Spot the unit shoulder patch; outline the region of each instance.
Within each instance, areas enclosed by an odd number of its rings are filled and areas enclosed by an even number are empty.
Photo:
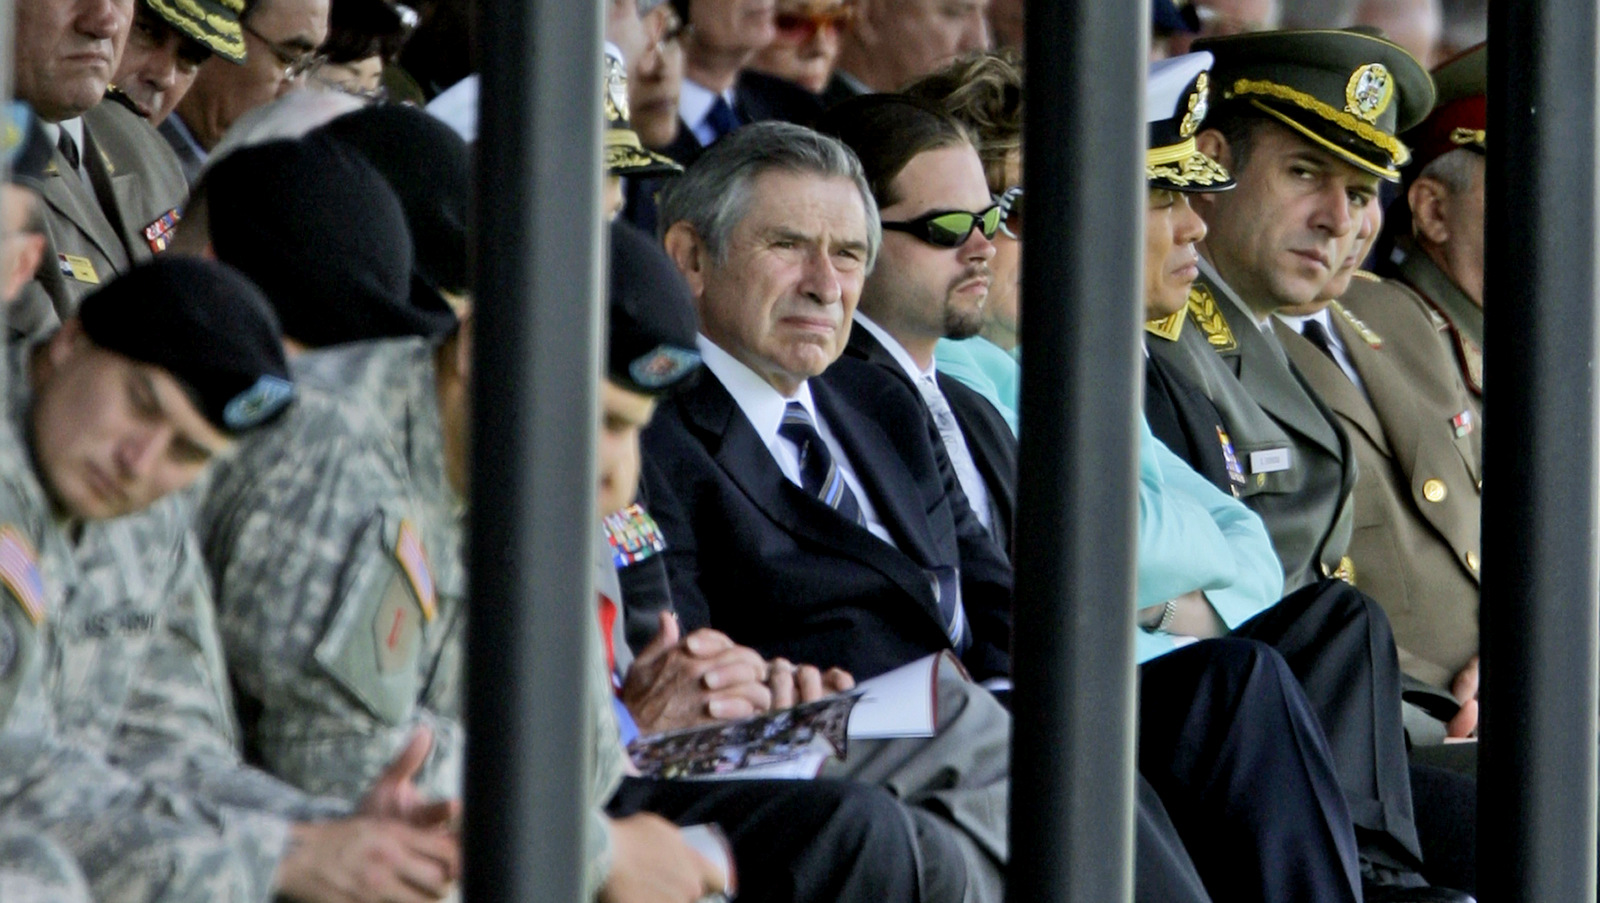
[[[436,590],[426,552],[410,519],[401,519],[394,554],[411,587],[421,609],[425,622],[430,622],[437,616],[437,603]]]
[[[1334,311],[1346,321],[1366,343],[1375,349],[1381,349],[1384,343],[1383,339],[1363,321],[1353,314],[1338,301],[1333,301],[1332,306]]]
[[[1188,297],[1188,312],[1205,335],[1214,350],[1221,352],[1235,351],[1238,347],[1237,340],[1218,306],[1215,296],[1209,288],[1203,285],[1197,284],[1191,287]]]

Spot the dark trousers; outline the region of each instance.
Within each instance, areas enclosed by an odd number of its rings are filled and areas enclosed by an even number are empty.
[[[900,804],[881,788],[844,781],[663,781],[626,777],[606,809],[613,818],[649,811],[681,825],[716,823],[733,846],[740,901],[859,901],[865,903],[917,900],[917,873],[910,818]]]
[[[1233,636],[1258,640],[1274,647],[1289,664],[1318,718],[1328,742],[1350,812],[1366,853],[1384,864],[1415,868],[1421,861],[1401,712],[1400,672],[1390,623],[1377,603],[1347,583],[1330,579],[1302,588],[1234,630]]]
[[[1316,715],[1283,657],[1261,642],[1227,638],[1198,642],[1141,665],[1139,765],[1142,776],[1156,792],[1210,896],[1217,901],[1360,901],[1359,858],[1350,818]]]

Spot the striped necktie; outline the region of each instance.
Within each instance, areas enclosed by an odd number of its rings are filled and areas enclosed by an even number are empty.
[[[805,407],[798,402],[789,402],[777,433],[796,447],[799,461],[802,488],[859,525],[865,524],[859,502],[845,481]]]

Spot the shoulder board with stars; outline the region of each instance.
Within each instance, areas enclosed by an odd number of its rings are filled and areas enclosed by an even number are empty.
[[[1211,290],[1204,285],[1196,284],[1189,290],[1187,310],[1199,328],[1203,331],[1214,350],[1221,352],[1235,351],[1238,347],[1237,341],[1220,309]]]
[[[603,523],[608,541],[612,549],[615,564],[620,569],[642,561],[665,549],[667,545],[659,527],[650,515],[638,504],[633,504],[604,518]]]
[[[1366,324],[1337,301],[1333,301],[1332,307],[1361,337],[1368,344],[1375,349],[1381,349],[1384,343],[1382,338]]]

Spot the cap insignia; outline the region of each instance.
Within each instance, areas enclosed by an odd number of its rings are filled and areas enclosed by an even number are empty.
[[[613,57],[605,56],[605,112],[608,123],[631,119],[627,94],[627,79],[622,64]]]
[[[1207,73],[1201,72],[1198,77],[1189,96],[1187,105],[1188,109],[1180,125],[1180,136],[1186,138],[1196,133],[1208,112],[1209,78]]]
[[[270,374],[262,374],[250,388],[240,393],[228,402],[223,411],[224,426],[233,431],[247,430],[268,420],[292,400],[294,393],[293,383]]]
[[[1212,348],[1219,352],[1229,352],[1238,349],[1238,343],[1216,301],[1215,297],[1209,288],[1203,285],[1197,284],[1191,287],[1188,297],[1188,311],[1205,335]]]
[[[1386,67],[1379,63],[1371,63],[1360,67],[1351,75],[1346,87],[1346,111],[1369,123],[1374,123],[1392,102],[1394,94],[1394,81]]]
[[[697,351],[661,345],[631,362],[628,367],[628,373],[638,386],[648,389],[656,389],[671,386],[701,364],[701,357]]]

